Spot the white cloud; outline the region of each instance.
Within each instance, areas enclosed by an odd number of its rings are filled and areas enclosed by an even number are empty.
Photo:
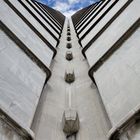
[[[76,2],[77,1],[78,2],[80,0],[69,0],[69,2],[67,3],[65,2],[61,2],[57,1],[54,6],[53,8],[61,12],[67,17],[71,17],[76,11],[74,10],[70,10],[72,3]],[[70,5],[70,3],[71,3],[71,4]]]
[[[63,2],[58,0],[59,1],[56,1],[55,5],[51,8],[53,8],[59,11],[65,15],[67,17],[71,17],[77,10],[72,10],[72,8],[75,4],[80,3],[81,0],[67,0],[67,2]],[[78,7],[78,10],[82,9],[83,8],[81,4],[80,6],[82,7]],[[90,0],[90,2],[93,1],[95,0]],[[51,0],[47,0],[49,1]]]
[[[70,17],[77,11],[72,10],[68,10],[68,11],[63,12],[64,15],[69,18]]]
[[[62,2],[62,0],[54,0],[56,1],[52,0],[36,0],[39,1],[51,6],[53,5],[55,6],[51,7],[59,11],[64,14],[64,15],[69,17],[75,13],[77,11],[83,8],[84,7],[86,6],[83,6],[89,4],[89,5],[94,3],[96,1],[100,1],[98,0],[87,0],[89,1],[85,0],[66,0]],[[75,8],[74,9],[76,8],[77,9],[76,11],[71,9]],[[74,6],[76,5],[77,7]]]
[[[69,4],[74,4],[80,2],[80,0],[68,0]]]
[[[56,2],[55,6],[53,8],[57,10],[62,12],[62,13],[68,10],[69,10],[70,6],[68,3],[62,2]]]

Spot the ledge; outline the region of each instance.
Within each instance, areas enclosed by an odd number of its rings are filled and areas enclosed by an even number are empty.
[[[14,118],[12,114],[8,111],[5,109],[0,105],[0,119],[13,129],[13,130],[17,132],[17,134],[18,134],[27,140],[34,140],[34,132],[29,128],[25,126],[16,120],[16,121],[12,118]]]
[[[129,129],[129,127],[137,123],[138,120],[139,122],[140,118],[140,105],[137,106],[132,110],[119,122],[118,123],[118,124],[113,127],[109,132],[107,136],[109,140],[117,140],[121,134]]]
[[[90,41],[82,50],[82,53],[85,58],[86,58],[85,52],[89,49],[87,48],[91,48],[90,47],[96,40],[97,39],[98,39],[103,32],[109,27],[120,14],[126,9],[133,0],[128,0],[124,6],[109,20],[105,25],[104,27],[103,25],[103,27]]]
[[[113,55],[114,52],[121,47],[121,46],[133,33],[138,28],[140,24],[140,18],[138,18],[136,22],[121,36],[113,45],[99,60],[90,68],[88,73],[89,75],[89,76],[94,83],[96,83],[93,76],[93,73],[97,71],[100,67],[101,66],[102,66],[104,62],[108,59],[109,59],[110,56]]]
[[[34,62],[46,73],[46,77],[47,77],[45,82],[46,84],[48,80],[51,76],[51,72],[49,68],[37,57],[34,53],[31,53],[33,52],[29,49],[28,48],[14,33],[1,21],[0,22],[0,28],[8,35],[6,36],[10,36],[8,37],[12,39],[10,40],[13,40],[21,50],[23,50],[24,53]]]
[[[56,49],[52,46],[42,34],[28,21],[18,10],[18,9],[15,8],[13,4],[12,6],[12,3],[10,1],[6,0],[4,0],[11,9],[14,10],[17,15],[32,29],[32,31],[34,31],[39,38],[52,50],[54,54],[53,57],[54,58],[57,53]],[[56,42],[57,41],[56,47],[59,43],[59,40],[57,38]],[[36,20],[39,22],[37,18]],[[21,2],[20,0],[19,2]]]
[[[94,78],[93,73],[97,71],[100,66],[112,55],[115,51],[121,47],[121,46],[125,41],[126,40],[132,35],[134,31],[136,31],[140,24],[140,18],[127,30],[113,46],[98,60],[90,69],[88,73],[90,78],[91,78],[91,79],[96,85],[98,87],[96,83],[96,80]],[[119,122],[118,123],[118,124],[111,128],[109,132],[107,137],[108,137],[109,140],[118,140],[120,135],[125,131],[127,130],[131,123],[131,126],[135,124],[139,119],[140,121],[140,105],[137,106],[132,110]]]

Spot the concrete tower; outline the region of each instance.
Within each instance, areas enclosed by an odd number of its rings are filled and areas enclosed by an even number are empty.
[[[140,48],[140,8],[140,0],[102,0],[87,7],[77,12],[69,19],[65,18],[61,13],[47,6],[32,0],[0,0],[0,140],[140,140]]]

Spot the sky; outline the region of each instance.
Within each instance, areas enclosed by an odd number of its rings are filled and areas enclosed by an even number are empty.
[[[69,17],[72,15],[77,11],[94,3],[95,2],[96,2],[100,0],[36,0],[42,3],[46,4],[51,7],[57,10],[58,10],[66,16]]]

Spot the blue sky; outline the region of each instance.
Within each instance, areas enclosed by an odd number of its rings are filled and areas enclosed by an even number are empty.
[[[69,17],[77,11],[83,8],[92,4],[97,1],[100,1],[98,0],[36,0],[38,1],[48,5],[49,6],[55,9],[60,11],[61,12],[66,16]]]

